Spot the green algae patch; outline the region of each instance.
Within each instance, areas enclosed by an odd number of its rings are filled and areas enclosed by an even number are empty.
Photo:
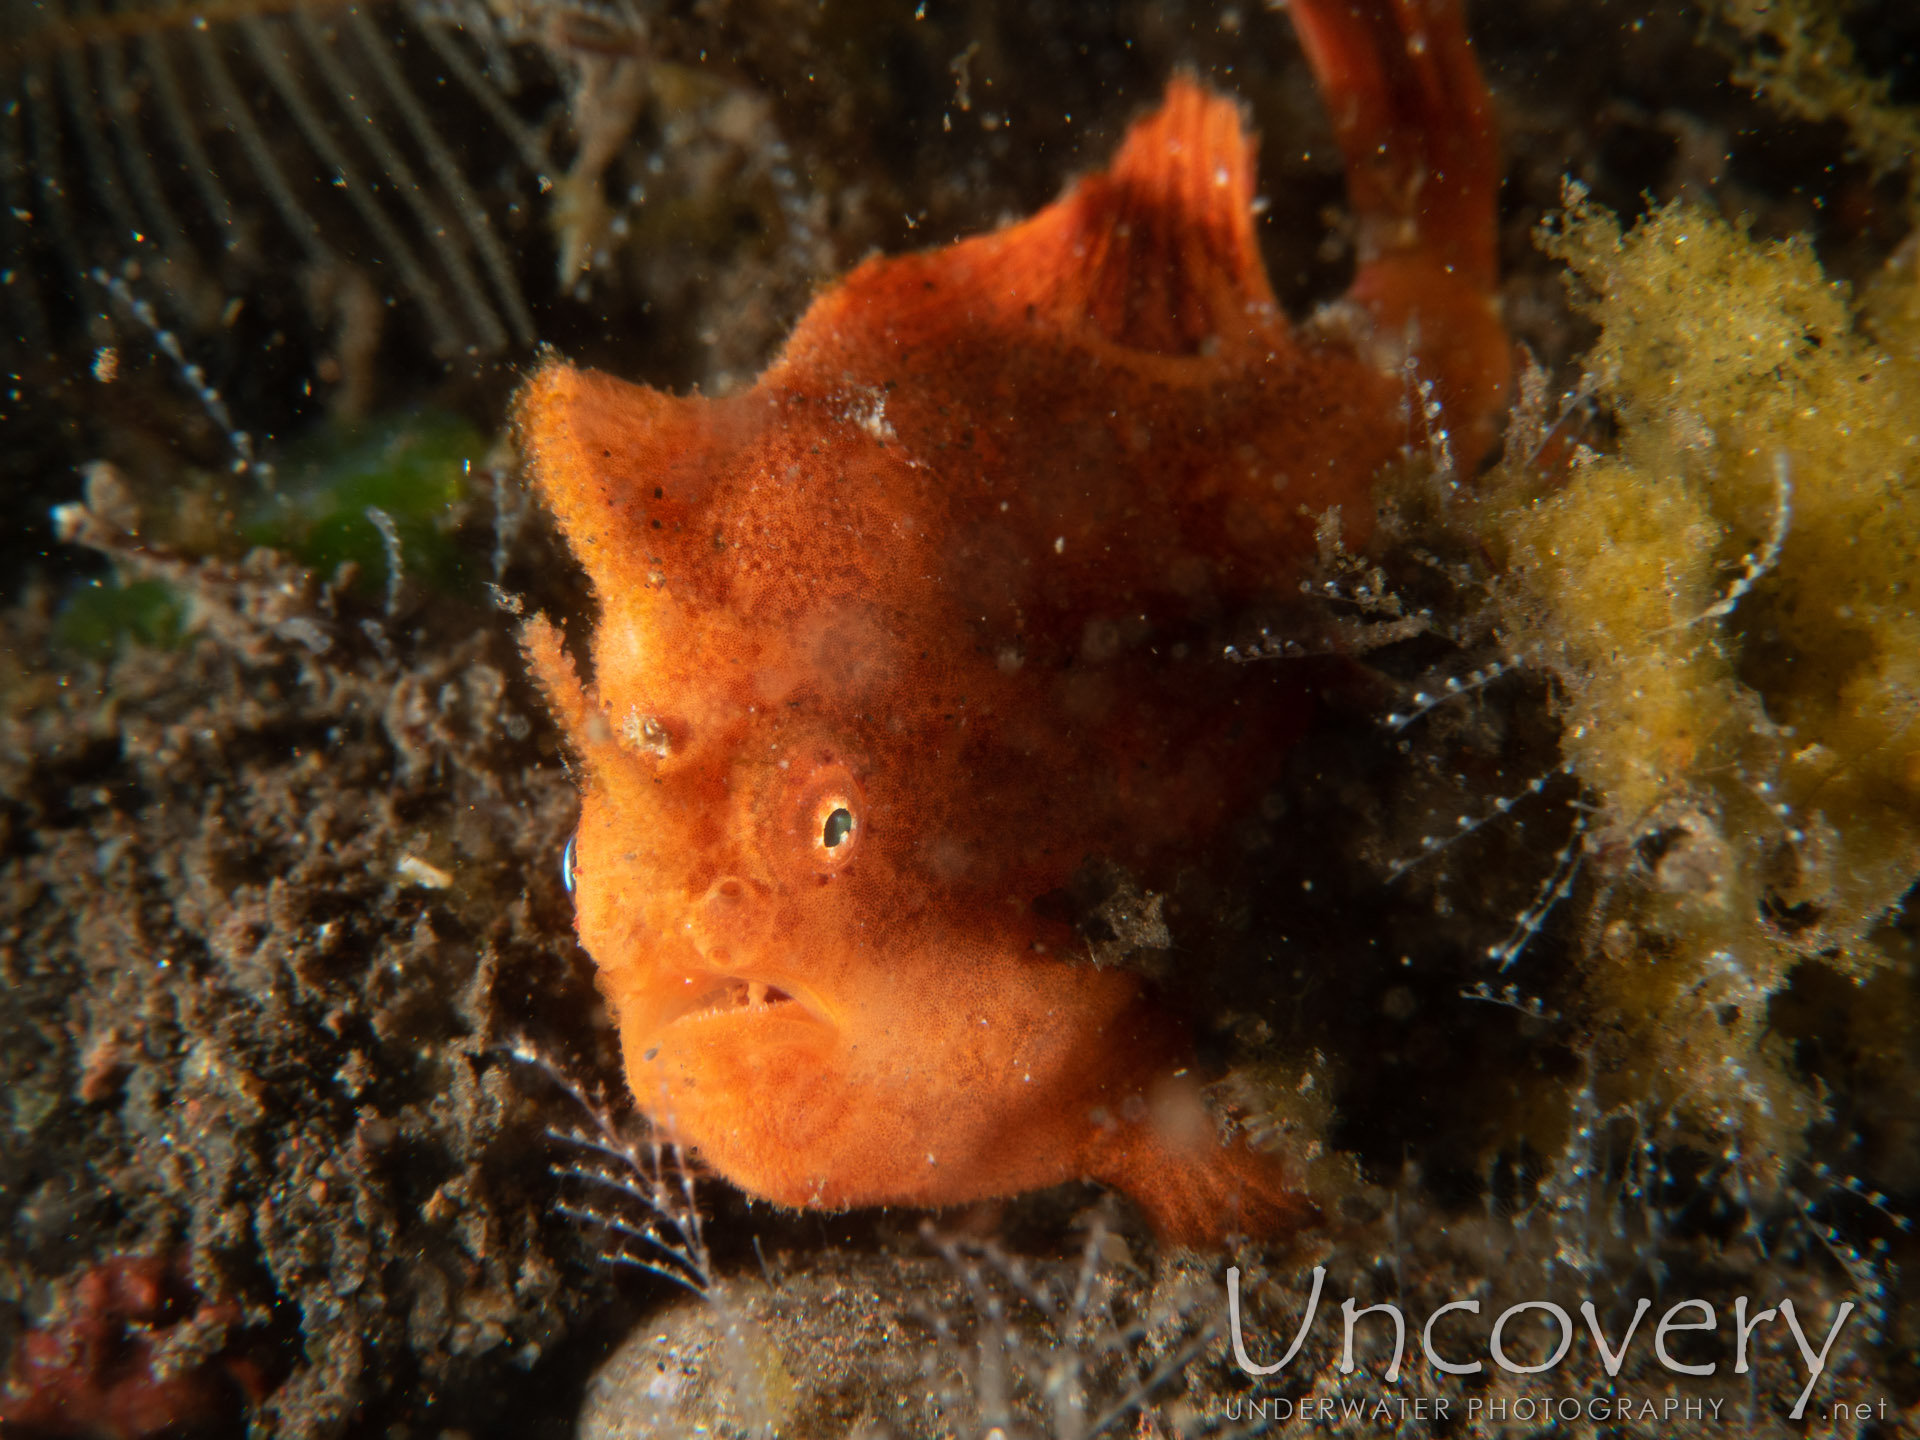
[[[467,473],[489,451],[489,441],[463,419],[441,413],[423,412],[389,417],[361,427],[327,433],[292,451],[280,464],[278,493],[260,504],[242,526],[246,542],[285,551],[320,575],[333,575],[343,563],[357,567],[356,589],[375,595],[387,584],[390,542],[382,529],[390,522],[405,577],[434,591],[453,592],[466,588],[463,555],[450,534],[467,491]]]
[[[1890,962],[1874,931],[1920,875],[1920,490],[1920,318],[1909,257],[1868,296],[1869,327],[1803,242],[1759,243],[1707,213],[1676,204],[1627,232],[1576,191],[1545,246],[1568,265],[1601,332],[1585,382],[1618,425],[1607,455],[1581,450],[1564,474],[1543,483],[1518,456],[1499,472],[1484,523],[1504,569],[1504,636],[1516,653],[1545,667],[1558,683],[1566,760],[1597,808],[1587,848],[1599,896],[1584,963],[1603,1091],[1677,1111],[1754,1156],[1789,1157],[1820,1106],[1812,1086],[1796,1079],[1769,1012],[1797,966],[1815,959],[1860,983]]]
[[[54,623],[54,639],[64,649],[96,660],[110,659],[129,643],[153,649],[166,650],[177,648],[185,632],[186,607],[176,589],[160,580],[138,580],[125,583],[112,579],[101,579],[75,589],[62,605]]]

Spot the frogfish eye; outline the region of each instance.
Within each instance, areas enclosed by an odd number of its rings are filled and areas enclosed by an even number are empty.
[[[778,849],[798,875],[828,876],[847,867],[868,842],[865,788],[849,766],[836,758],[823,758],[804,772],[785,776],[784,799],[777,817]]]
[[[851,836],[854,826],[854,818],[847,808],[840,806],[831,811],[825,822],[822,834],[822,843],[829,850],[836,849]]]
[[[844,777],[835,776],[831,782],[819,786],[811,800],[803,833],[808,837],[812,861],[817,868],[838,868],[850,859],[857,846],[861,800]]]

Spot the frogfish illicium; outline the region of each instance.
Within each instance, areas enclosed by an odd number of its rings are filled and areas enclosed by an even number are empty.
[[[679,397],[553,361],[534,374],[518,399],[518,434],[534,481],[591,581],[599,606],[584,684],[555,627],[534,620],[525,647],[579,762],[581,811],[574,861],[578,931],[617,1019],[633,1096],[660,1129],[746,1192],[787,1206],[948,1205],[1091,1176],[1122,1189],[1173,1242],[1282,1234],[1312,1220],[1293,1156],[1256,1151],[1210,1113],[1173,982],[1097,965],[1055,898],[1096,863],[1151,891],[1206,857],[1273,775],[1303,717],[1283,666],[1234,666],[1222,657],[1223,625],[1298,584],[1320,520],[1335,506],[1349,542],[1367,534],[1372,479],[1410,444],[1446,443],[1466,462],[1485,450],[1508,383],[1509,345],[1494,304],[1496,159],[1487,99],[1455,0],[1291,0],[1346,158],[1361,255],[1349,295],[1298,329],[1277,308],[1255,239],[1253,148],[1234,103],[1178,77],[1109,163],[1030,220],[935,251],[867,261],[818,297],[755,387],[725,398]]]

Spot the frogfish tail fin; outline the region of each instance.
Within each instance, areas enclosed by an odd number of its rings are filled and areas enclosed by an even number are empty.
[[[1419,250],[1431,255],[1477,289],[1492,290],[1497,276],[1497,196],[1500,174],[1491,103],[1469,42],[1459,0],[1295,0],[1289,7],[1299,38],[1319,81],[1346,162],[1349,198],[1360,222],[1360,260],[1363,266],[1394,251]]]
[[[1359,265],[1347,298],[1367,320],[1378,363],[1392,367],[1410,360],[1440,406],[1428,438],[1443,441],[1469,470],[1492,449],[1506,404],[1513,363],[1512,345],[1498,311],[1498,197],[1500,166],[1491,102],[1470,45],[1460,0],[1291,0],[1289,11],[1321,86],[1345,157],[1349,197],[1359,223]]]

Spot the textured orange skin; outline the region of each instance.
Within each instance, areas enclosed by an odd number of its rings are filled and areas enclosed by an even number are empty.
[[[584,765],[575,875],[578,929],[616,1014],[634,1095],[657,1123],[744,1190],[789,1206],[947,1205],[1092,1175],[1124,1188],[1175,1241],[1281,1233],[1312,1220],[1290,1159],[1220,1142],[1200,1103],[1184,1024],[1132,974],[1091,965],[1083,941],[1035,905],[1097,856],[1158,887],[1195,862],[1273,776],[1303,716],[1283,666],[1232,667],[1220,659],[1219,624],[1295,584],[1317,514],[1338,504],[1349,540],[1366,533],[1371,477],[1423,432],[1398,363],[1412,354],[1468,457],[1484,446],[1506,384],[1507,341],[1491,306],[1493,161],[1485,98],[1453,3],[1382,0],[1371,8],[1294,0],[1293,10],[1343,126],[1367,248],[1348,315],[1309,342],[1275,307],[1252,230],[1253,156],[1233,104],[1180,79],[1104,171],[1025,223],[930,253],[867,262],[820,297],[754,389],[726,399],[679,398],[552,362],[521,393],[518,425],[535,479],[599,595],[592,689],[581,686],[552,626],[529,626],[528,653]],[[853,817],[851,836],[830,849],[823,828],[837,808]]]

